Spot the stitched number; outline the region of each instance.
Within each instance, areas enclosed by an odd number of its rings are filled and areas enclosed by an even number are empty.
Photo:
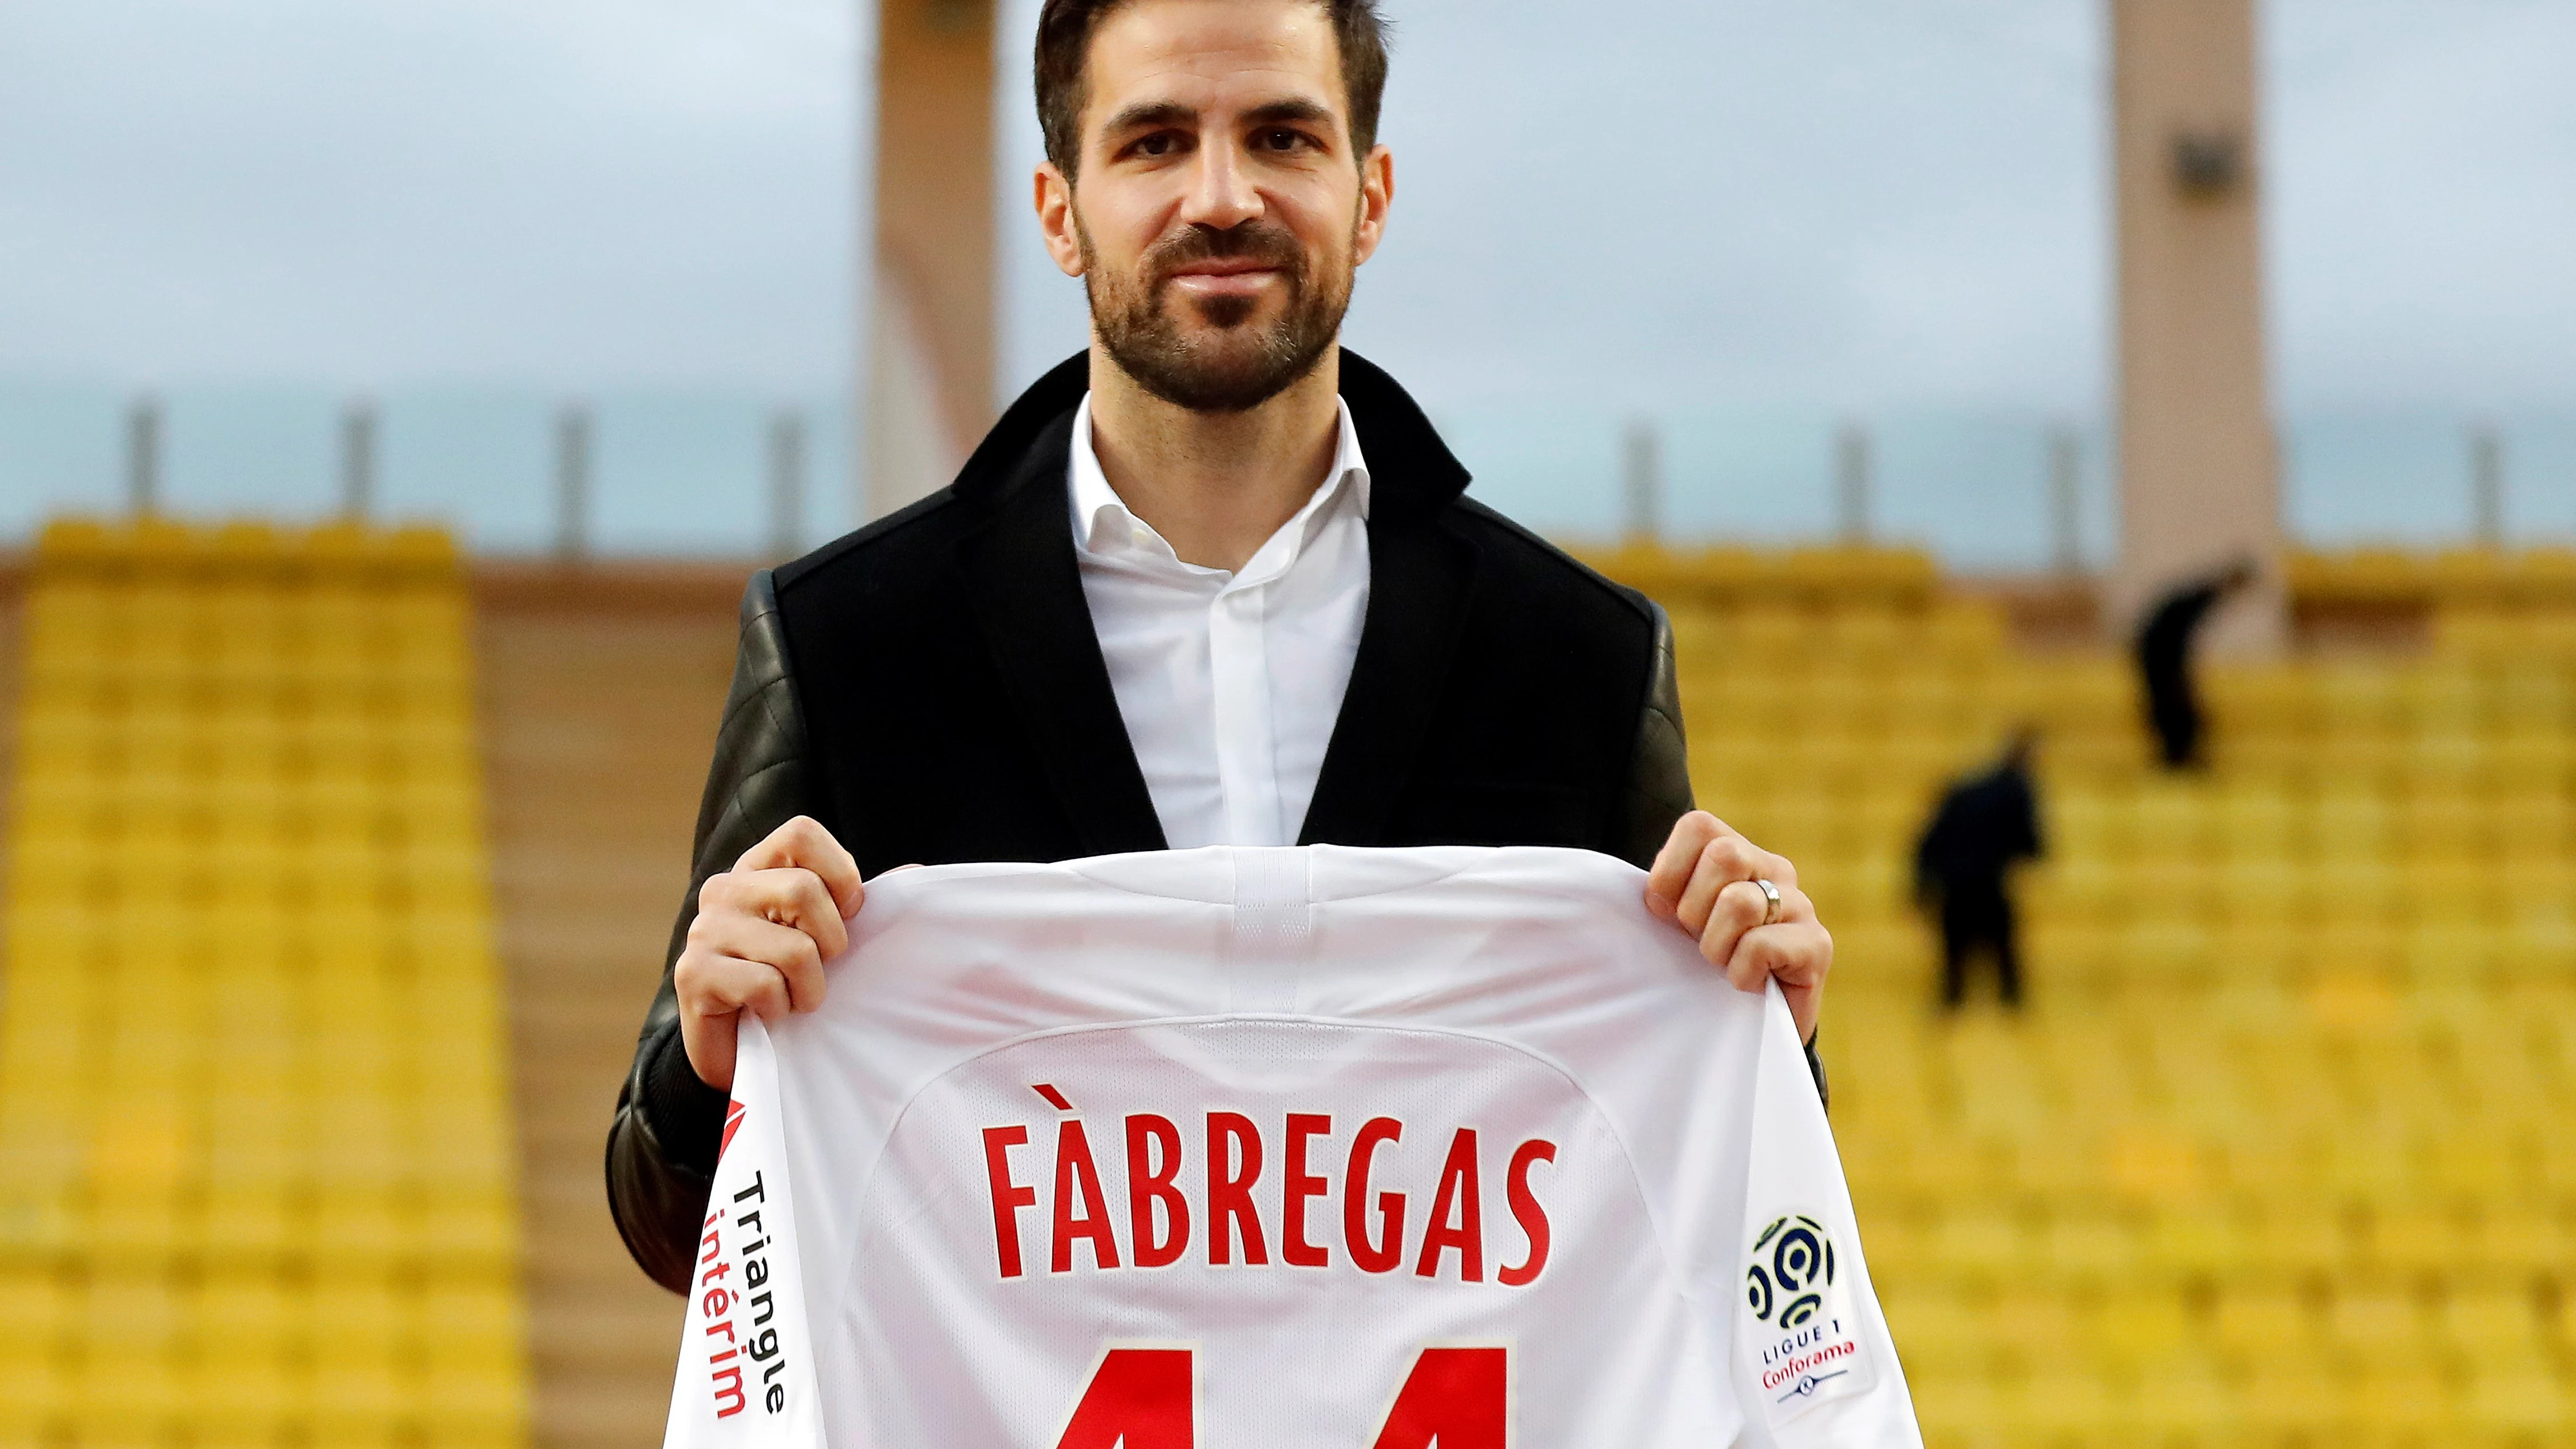
[[[1193,1351],[1186,1349],[1109,1349],[1072,1413],[1056,1449],[1144,1449],[1194,1449]]]
[[[1377,1449],[1470,1449],[1507,1449],[1508,1350],[1500,1348],[1427,1348],[1421,1351],[1372,1448]]]
[[[1192,1349],[1116,1348],[1107,1350],[1072,1413],[1055,1449],[1195,1449],[1195,1404]],[[1371,1449],[1508,1449],[1508,1350],[1501,1348],[1434,1348],[1421,1350],[1386,1417]]]

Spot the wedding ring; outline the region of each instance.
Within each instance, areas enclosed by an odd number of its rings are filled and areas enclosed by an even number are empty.
[[[1778,923],[1784,914],[1784,904],[1781,892],[1774,883],[1766,879],[1757,878],[1750,882],[1763,893],[1766,902],[1762,926],[1768,926]]]

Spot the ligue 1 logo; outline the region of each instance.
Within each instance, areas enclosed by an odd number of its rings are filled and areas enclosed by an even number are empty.
[[[1776,1309],[1778,1328],[1802,1328],[1823,1310],[1823,1290],[1834,1282],[1836,1267],[1831,1239],[1822,1225],[1809,1216],[1775,1218],[1754,1244],[1755,1261],[1748,1269],[1747,1301],[1758,1322],[1771,1323]],[[1761,1257],[1767,1247],[1770,1255],[1767,1264]]]
[[[1775,1423],[1795,1417],[1826,1400],[1864,1391],[1874,1379],[1859,1336],[1859,1322],[1850,1305],[1847,1276],[1842,1272],[1831,1233],[1818,1216],[1794,1212],[1774,1218],[1751,1243],[1745,1277],[1745,1309],[1752,1319],[1744,1338],[1758,1350],[1760,1376]]]

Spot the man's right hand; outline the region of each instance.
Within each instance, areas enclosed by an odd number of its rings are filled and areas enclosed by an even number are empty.
[[[822,964],[848,945],[847,922],[860,908],[865,893],[856,861],[817,821],[799,815],[742,855],[730,871],[710,877],[699,891],[699,908],[673,972],[683,1044],[692,1069],[711,1087],[729,1091],[734,1077],[740,1015],[748,1009],[765,1022],[818,1008],[826,993]]]

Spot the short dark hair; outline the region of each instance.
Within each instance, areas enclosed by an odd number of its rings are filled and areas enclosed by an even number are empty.
[[[1089,43],[1099,23],[1133,0],[1045,0],[1038,20],[1034,67],[1036,104],[1048,159],[1069,178],[1075,175],[1081,146],[1081,115],[1087,100],[1085,83]],[[1309,0],[1327,13],[1335,31],[1344,79],[1350,136],[1356,155],[1364,157],[1375,143],[1388,64],[1387,29],[1374,0]]]

